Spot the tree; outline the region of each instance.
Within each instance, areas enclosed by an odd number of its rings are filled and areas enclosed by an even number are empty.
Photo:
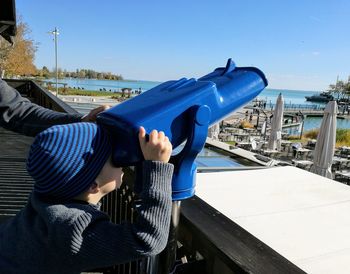
[[[78,73],[78,78],[85,78],[85,74],[86,75],[84,70],[80,70]]]
[[[49,69],[45,66],[44,65],[42,69],[38,69],[36,75],[41,77],[48,78],[50,77],[50,73]]]
[[[37,72],[34,63],[34,59],[36,50],[36,46],[31,38],[29,38],[30,29],[26,23],[19,21],[17,28],[17,33],[14,39],[14,46],[0,49],[2,57],[0,63],[0,68],[5,71],[6,75],[10,76],[19,75],[33,75]],[[5,44],[5,42],[1,40],[1,45]]]
[[[63,78],[64,77],[63,70],[60,68],[57,69],[58,77],[59,78]]]
[[[47,67],[45,66],[43,66],[42,71],[44,77],[46,78],[50,77],[51,73]]]
[[[6,41],[6,40],[1,37],[0,38],[0,78],[2,75],[2,71],[4,71],[6,62],[7,61],[7,57],[12,47],[11,47],[10,43]]]

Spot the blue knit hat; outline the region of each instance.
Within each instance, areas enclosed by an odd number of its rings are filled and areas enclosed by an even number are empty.
[[[69,200],[86,190],[93,183],[103,167],[111,152],[111,146],[108,133],[101,127],[92,123],[76,123],[72,124],[54,126],[40,133],[35,139],[31,147],[27,161],[27,167],[28,173],[35,179],[34,191],[50,198],[61,200]]]

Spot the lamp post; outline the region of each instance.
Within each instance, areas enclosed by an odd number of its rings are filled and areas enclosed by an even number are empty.
[[[58,95],[58,64],[57,59],[58,61],[57,54],[57,37],[59,34],[57,27],[56,26],[54,30],[49,32],[49,34],[53,34],[54,35],[55,49],[55,61],[56,77],[56,98]]]

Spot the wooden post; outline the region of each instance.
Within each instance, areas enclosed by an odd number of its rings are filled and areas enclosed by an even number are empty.
[[[302,139],[302,137],[304,126],[304,121],[306,117],[306,115],[302,115],[302,124],[300,136],[300,139]]]

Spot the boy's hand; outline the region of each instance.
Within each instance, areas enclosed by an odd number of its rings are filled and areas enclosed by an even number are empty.
[[[149,139],[150,140],[146,141],[146,132],[144,128],[140,126],[139,133],[139,140],[142,152],[145,160],[160,161],[167,163],[169,161],[172,151],[172,145],[169,140],[162,131],[158,132],[157,130],[153,130],[149,135]]]

